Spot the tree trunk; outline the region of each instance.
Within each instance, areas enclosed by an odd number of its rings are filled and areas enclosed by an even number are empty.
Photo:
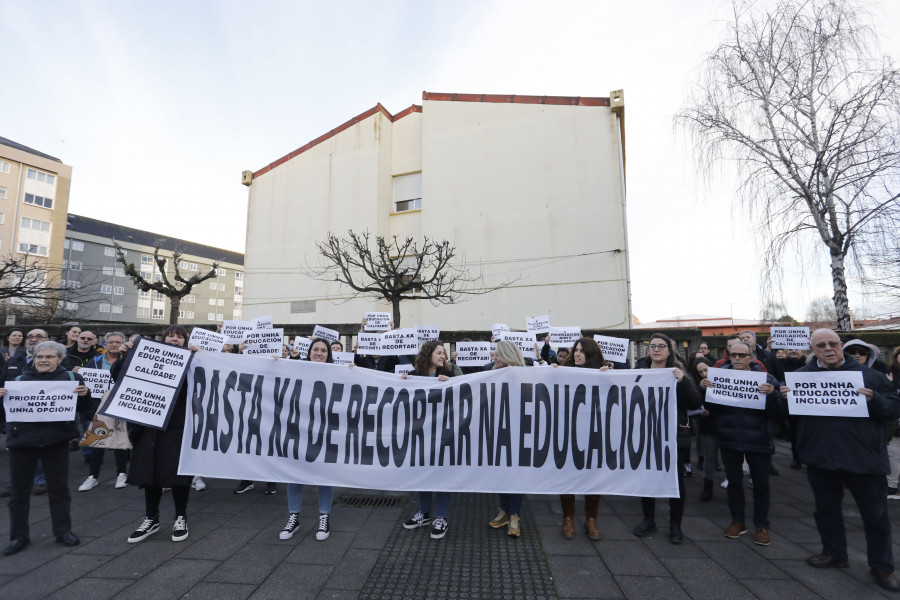
[[[837,324],[838,331],[850,331],[851,327],[844,263],[844,254],[839,251],[831,250],[831,269],[834,293],[833,298],[836,312]]]
[[[181,298],[180,296],[170,296],[170,317],[169,324],[171,325],[178,324],[179,315]]]
[[[400,298],[392,299],[393,311],[393,328],[398,329],[400,328]]]

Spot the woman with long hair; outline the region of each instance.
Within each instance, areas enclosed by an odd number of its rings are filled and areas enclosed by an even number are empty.
[[[676,467],[678,474],[679,497],[669,499],[670,518],[669,541],[674,544],[683,544],[683,535],[681,529],[685,495],[684,474],[680,466],[685,463],[691,440],[687,415],[687,411],[699,407],[701,402],[699,389],[685,372],[683,364],[676,354],[674,340],[661,333],[655,333],[650,337],[649,348],[649,355],[638,361],[634,368],[660,368],[673,369],[676,380],[676,397],[678,418],[676,439],[678,445]],[[655,520],[655,498],[641,498],[644,520],[631,531],[636,537],[642,537],[657,531]]]
[[[499,511],[496,517],[489,522],[489,526],[496,529],[506,526],[508,535],[514,537],[519,537],[521,533],[520,524],[520,513],[524,494],[508,494],[500,493],[499,498]],[[503,340],[496,343],[494,370],[509,367],[522,367],[526,365],[521,352],[516,345],[511,342]]]
[[[445,537],[449,526],[447,520],[451,497],[451,492],[435,492],[437,502],[433,520],[431,514],[433,492],[418,492],[418,511],[403,524],[404,528],[411,529],[432,525],[431,539],[440,539]],[[429,340],[422,345],[417,355],[414,363],[415,369],[408,375],[428,377],[437,377],[439,381],[447,381],[449,377],[461,375],[461,371],[447,360],[446,352],[442,340]],[[403,374],[403,379],[407,378],[407,374]]]
[[[700,496],[700,501],[707,502],[711,500],[713,492],[714,474],[719,465],[718,454],[719,453],[717,440],[715,415],[704,409],[697,420],[699,424],[699,433],[698,437],[703,451],[704,462],[702,467],[703,471],[703,490]],[[691,374],[699,388],[700,381],[707,378],[708,370],[713,366],[708,359],[698,358],[691,369]],[[702,396],[705,400],[705,389],[701,388]]]
[[[6,341],[6,345],[0,348],[0,354],[4,359],[8,360],[12,358],[20,352],[25,353],[25,334],[23,329],[18,327],[14,327],[7,332]]]
[[[604,370],[609,370],[598,343],[590,338],[581,338],[574,345],[565,358],[561,366]],[[597,513],[601,496],[597,494],[585,494],[585,518],[584,527],[589,538],[594,541],[602,540],[602,536],[597,525]],[[574,528],[575,506],[575,494],[561,494],[560,499],[563,513],[562,532],[563,537],[567,539],[573,539],[575,535]]]

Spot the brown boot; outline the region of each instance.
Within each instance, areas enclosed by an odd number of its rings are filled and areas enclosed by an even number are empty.
[[[597,522],[596,517],[586,517],[585,522],[585,529],[589,538],[593,541],[598,541],[602,540],[601,534],[597,526]]]
[[[563,519],[562,530],[562,534],[565,539],[574,539],[575,535],[574,530],[574,521],[573,517],[569,516],[564,516]]]

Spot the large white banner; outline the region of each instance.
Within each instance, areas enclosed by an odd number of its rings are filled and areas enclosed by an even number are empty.
[[[787,387],[791,390],[787,396],[789,413],[793,415],[809,415],[843,417],[869,417],[867,398],[855,391],[865,387],[862,371],[818,371],[816,372],[795,372],[785,373]]]
[[[261,361],[228,354],[202,352],[195,355],[188,374],[188,409],[179,472],[228,479],[250,479],[373,489],[529,493],[592,493],[661,497],[677,497],[676,418],[675,378],[672,369],[604,372],[572,368],[546,369],[509,368],[448,379],[409,377],[336,365],[294,361]]]
[[[765,410],[766,396],[758,391],[758,387],[767,381],[766,374],[762,372],[715,368],[709,368],[707,377],[715,386],[706,390],[705,401],[709,403],[724,405],[741,408],[747,408],[761,410]]]
[[[7,422],[46,422],[71,421],[75,419],[77,396],[73,390],[80,384],[76,381],[9,381],[5,383],[8,393],[3,399]]]

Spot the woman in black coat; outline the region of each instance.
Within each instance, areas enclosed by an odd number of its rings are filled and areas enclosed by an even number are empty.
[[[128,543],[139,543],[160,529],[159,505],[164,488],[171,488],[175,509],[176,518],[172,534],[172,541],[179,542],[187,539],[189,534],[186,519],[186,514],[192,475],[178,475],[178,470],[185,419],[187,400],[187,386],[183,385],[176,397],[167,428],[163,430],[130,424],[129,435],[134,446],[128,474],[128,483],[142,487],[145,495],[146,516],[140,525],[128,538]],[[179,325],[171,325],[164,333],[164,343],[184,348],[188,338],[185,328]],[[117,379],[124,361],[116,361],[111,372],[112,379]]]

